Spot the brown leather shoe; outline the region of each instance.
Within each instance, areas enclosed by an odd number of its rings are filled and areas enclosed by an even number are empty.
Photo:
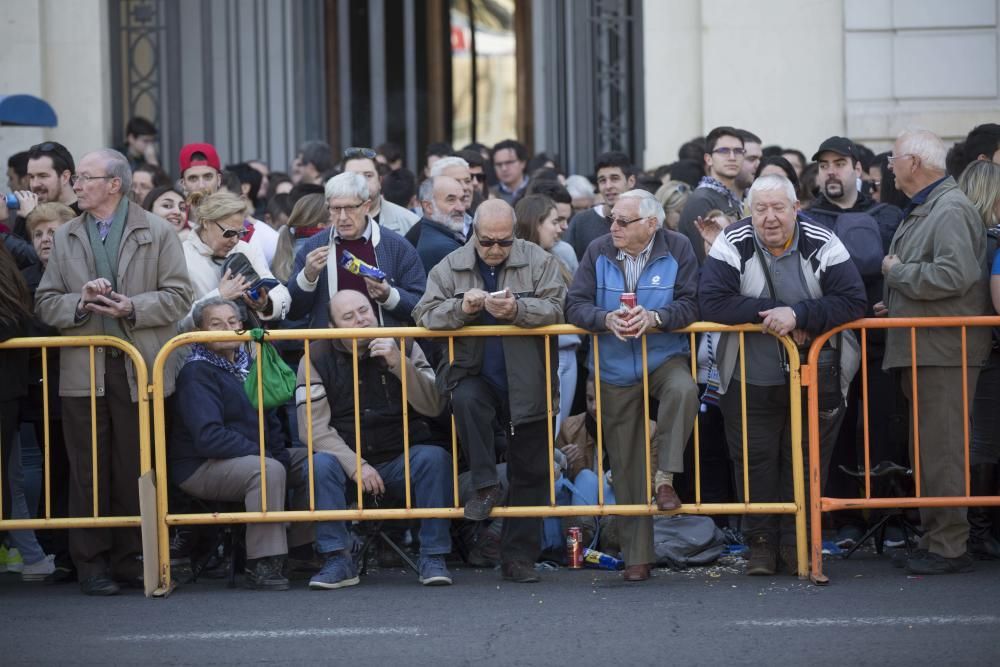
[[[625,568],[623,576],[626,582],[640,582],[650,579],[651,564],[638,564],[636,565],[632,565]]]
[[[656,504],[658,509],[662,511],[670,511],[680,508],[682,504],[676,492],[672,486],[668,484],[663,484],[656,489]]]

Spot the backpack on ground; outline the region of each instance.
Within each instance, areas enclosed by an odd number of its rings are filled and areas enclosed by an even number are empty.
[[[653,539],[657,565],[680,569],[692,566],[708,565],[716,561],[726,549],[726,539],[724,534],[710,517],[697,515],[654,516],[654,532]]]

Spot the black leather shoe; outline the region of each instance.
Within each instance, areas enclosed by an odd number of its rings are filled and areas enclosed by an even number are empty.
[[[968,553],[952,558],[945,557],[932,552],[927,552],[918,557],[911,557],[906,564],[906,571],[912,574],[927,575],[947,574],[963,572],[973,569],[973,562]]]
[[[491,511],[500,498],[501,492],[501,488],[499,484],[482,489],[477,490],[475,497],[467,502],[464,508],[464,518],[473,521],[481,521],[486,520],[489,516]]]
[[[98,575],[83,580],[79,583],[82,592],[87,595],[98,596],[112,596],[120,593],[120,587],[109,577],[105,575]]]
[[[501,572],[504,580],[512,581],[518,583],[538,583],[540,579],[533,565],[525,561],[506,561],[501,564]]]

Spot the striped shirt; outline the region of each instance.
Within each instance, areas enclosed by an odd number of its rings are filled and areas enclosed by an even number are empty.
[[[635,258],[623,249],[620,249],[617,256],[617,260],[623,263],[625,278],[626,292],[634,292],[639,278],[650,256],[655,234],[647,245]]]

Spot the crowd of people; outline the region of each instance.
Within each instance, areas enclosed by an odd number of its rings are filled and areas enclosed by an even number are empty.
[[[74,156],[58,142],[43,142],[9,159],[7,207],[0,206],[0,337],[109,335],[134,344],[149,367],[168,340],[186,330],[372,328],[357,344],[339,339],[277,345],[282,361],[298,372],[295,396],[265,414],[266,467],[261,476],[257,400],[245,391],[252,348],[235,342],[196,343],[170,357],[165,375],[171,510],[211,511],[222,503],[240,503],[247,511],[308,508],[311,469],[316,509],[346,509],[357,496],[398,503],[409,487],[415,508],[451,507],[453,464],[458,466],[463,522],[423,518],[412,532],[422,585],[451,585],[447,556],[460,552],[469,563],[499,565],[504,580],[536,582],[540,557],[561,560],[563,527],[535,518],[494,518],[494,506],[547,506],[554,473],[560,504],[649,504],[670,513],[693,501],[697,473],[702,503],[793,501],[788,358],[777,336],[790,336],[804,355],[814,337],[861,317],[979,316],[1000,308],[1000,124],[980,125],[952,148],[927,130],[905,130],[882,155],[844,137],[829,137],[812,154],[765,143],[753,132],[724,125],[681,146],[677,161],[643,173],[622,151],[600,154],[590,175],[567,174],[551,154],[530,155],[516,139],[465,148],[432,143],[419,176],[404,167],[398,146],[348,148],[338,156],[323,140],[306,141],[286,174],[257,159],[225,166],[209,142],[183,146],[175,179],[159,168],[153,124],[134,118],[123,147]],[[867,437],[871,462],[908,468],[919,435],[919,484],[924,496],[965,496],[963,378],[971,400],[971,494],[997,496],[1000,438],[994,425],[1000,382],[1000,346],[987,328],[917,330],[914,367],[908,330],[871,331],[863,348],[851,331],[830,338],[817,363],[822,483],[828,495],[855,496]],[[113,347],[0,351],[3,519],[56,516],[139,515],[138,387],[130,360]],[[63,531],[7,531],[0,567],[32,580],[77,581],[86,595],[111,595],[142,582],[139,530],[94,528]],[[353,527],[344,521],[247,524],[245,582],[250,589],[287,590],[291,572],[307,572],[311,589],[335,589],[359,583]],[[966,571],[974,558],[1000,558],[996,524],[985,508],[921,508],[917,545],[895,524],[880,539],[897,550],[892,562],[918,575]],[[715,516],[746,544],[747,575],[798,571],[792,515]],[[587,543],[623,557],[625,581],[647,581],[656,563],[652,515],[579,520]],[[382,327],[418,326],[437,331],[502,324],[529,329],[565,322],[598,336],[458,336],[451,351],[440,339],[380,337]],[[177,528],[171,535],[172,564],[218,555],[212,531]],[[27,481],[25,453],[47,437],[50,496],[41,504]],[[836,544],[853,547],[877,515],[835,512]],[[697,321],[758,325],[761,333],[685,335],[672,332]],[[701,470],[694,471],[691,439],[699,416]],[[867,356],[867,403],[860,400],[862,354]],[[597,461],[598,395],[605,461]],[[549,429],[556,434],[555,471],[549,469]],[[451,420],[461,446],[452,462]],[[919,407],[919,424],[909,425],[910,403]],[[404,462],[404,418],[410,460]]]

